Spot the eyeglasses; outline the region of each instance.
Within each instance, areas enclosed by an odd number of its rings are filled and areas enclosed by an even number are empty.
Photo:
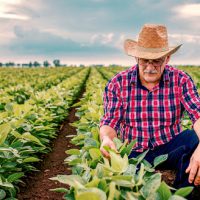
[[[164,64],[165,58],[155,59],[152,60],[148,59],[139,58],[138,61],[139,62],[141,66],[147,66],[149,62],[150,65],[150,62],[153,66],[157,67],[162,66],[163,62]]]

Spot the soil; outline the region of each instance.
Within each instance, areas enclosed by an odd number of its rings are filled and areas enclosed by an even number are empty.
[[[58,136],[54,142],[52,146],[52,150],[49,154],[44,156],[43,161],[40,167],[40,171],[29,174],[27,178],[24,180],[24,184],[20,186],[20,191],[17,197],[20,200],[61,200],[63,195],[62,193],[56,193],[49,190],[60,187],[65,187],[67,186],[61,183],[54,181],[48,179],[61,174],[71,174],[71,171],[66,164],[63,163],[67,155],[65,152],[67,149],[78,148],[70,143],[71,138],[65,136],[72,135],[76,134],[76,129],[69,124],[79,119],[75,115],[76,109],[72,107],[66,120],[61,127]]]

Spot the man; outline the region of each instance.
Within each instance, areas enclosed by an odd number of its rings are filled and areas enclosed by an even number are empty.
[[[147,24],[143,26],[138,38],[138,41],[128,40],[125,41],[125,50],[128,55],[135,57],[137,64],[129,69],[118,74],[109,81],[105,89],[104,98],[104,115],[101,120],[100,127],[101,151],[104,156],[109,157],[108,152],[102,147],[107,146],[113,149],[116,149],[113,139],[119,135],[123,142],[126,138],[130,141],[136,139],[137,143],[129,157],[135,157],[145,150],[149,149],[145,159],[152,163],[155,157],[164,154],[168,154],[168,159],[163,164],[166,169],[177,169],[176,179],[173,185],[177,188],[193,184],[200,185],[200,146],[199,142],[200,134],[200,98],[196,88],[190,76],[179,70],[168,65],[171,55],[177,51],[181,45],[174,47],[168,47],[168,41],[167,30],[164,25]],[[188,130],[182,131],[181,126],[181,118],[184,110],[187,111],[193,123],[193,130]]]

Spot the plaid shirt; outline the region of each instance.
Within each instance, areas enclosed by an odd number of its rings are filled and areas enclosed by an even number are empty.
[[[148,89],[141,85],[138,74],[138,65],[136,65],[125,71],[119,73],[109,81],[105,89],[104,96],[104,115],[101,120],[100,126],[107,125],[115,129],[120,136],[122,140],[128,139],[129,142],[134,139],[138,140],[133,150],[140,152],[150,148],[150,149],[168,142],[182,131],[181,124],[181,118],[185,109],[187,111],[193,123],[200,117],[200,98],[196,88],[190,76],[184,72],[168,65],[166,65],[160,82],[150,92]]]

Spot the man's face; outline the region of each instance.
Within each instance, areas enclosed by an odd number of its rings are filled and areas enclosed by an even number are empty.
[[[152,60],[145,59],[141,58],[137,58],[138,63],[139,67],[139,71],[140,79],[142,83],[153,83],[155,84],[159,82],[163,73],[165,66],[168,62],[170,57],[168,55],[167,57],[163,57],[158,59]]]

